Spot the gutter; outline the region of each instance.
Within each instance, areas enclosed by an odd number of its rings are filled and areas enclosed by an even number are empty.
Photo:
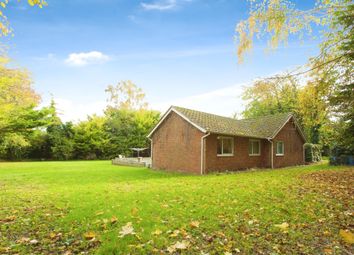
[[[205,138],[209,136],[212,133],[208,132],[207,134],[201,137],[201,165],[200,174],[203,175],[204,173],[204,166],[205,162],[204,157],[204,144]]]
[[[146,137],[150,140],[150,151],[151,165],[151,169],[153,169],[153,141],[150,137]]]
[[[275,168],[274,167],[274,158],[273,153],[274,155],[273,148],[273,140],[272,142],[271,138],[267,138],[268,142],[269,141],[271,145],[271,151],[270,149],[271,156],[270,154],[271,162],[271,169]]]

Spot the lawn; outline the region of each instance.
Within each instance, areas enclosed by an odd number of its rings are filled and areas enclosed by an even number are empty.
[[[228,174],[201,176],[195,176],[157,171],[141,168],[112,166],[109,161],[77,161],[75,162],[48,162],[0,163],[0,254],[87,254],[271,254],[349,254],[353,252],[353,190],[354,168],[329,166],[325,164],[272,170],[251,171]]]

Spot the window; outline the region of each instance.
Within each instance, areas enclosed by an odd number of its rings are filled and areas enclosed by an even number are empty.
[[[251,139],[250,141],[249,139],[249,155],[252,156],[259,156],[261,154],[260,149],[260,140],[255,140]]]
[[[284,154],[284,142],[282,141],[277,141],[276,144],[276,155],[279,156],[283,156]]]
[[[234,139],[231,137],[218,137],[217,140],[217,155],[220,156],[233,156],[234,150]]]

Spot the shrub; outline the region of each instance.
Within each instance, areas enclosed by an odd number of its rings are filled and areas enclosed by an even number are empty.
[[[332,149],[330,159],[330,164],[333,165],[354,165],[354,155],[352,155],[349,153],[351,152],[340,147],[334,147],[336,148]]]
[[[317,144],[306,143],[304,146],[305,148],[305,162],[310,163],[314,162],[318,162],[321,161],[321,146]]]

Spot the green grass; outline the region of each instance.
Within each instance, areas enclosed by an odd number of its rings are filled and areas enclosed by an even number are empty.
[[[194,254],[223,254],[229,252],[235,254],[294,254],[298,253],[311,254],[320,254],[326,250],[338,254],[351,248],[339,236],[340,229],[349,228],[351,215],[347,213],[349,201],[341,201],[311,189],[316,183],[300,176],[313,172],[325,170],[336,172],[343,172],[344,167],[335,167],[324,164],[273,170],[253,171],[230,174],[199,176],[163,172],[140,168],[114,166],[108,161],[78,161],[76,162],[48,162],[0,163],[0,254],[27,254],[31,253],[42,254],[74,254],[84,251],[101,254],[160,254],[168,253],[167,248],[179,241],[187,245],[187,249],[176,250],[177,253]],[[120,237],[120,229],[130,221],[136,234]],[[91,233],[95,238],[91,240],[84,233]],[[119,220],[111,225],[111,217],[115,217]],[[288,227],[282,228],[276,225],[286,223]],[[38,244],[30,244],[30,240],[38,240]],[[200,224],[191,225],[192,220]],[[156,229],[162,232],[152,234]]]

